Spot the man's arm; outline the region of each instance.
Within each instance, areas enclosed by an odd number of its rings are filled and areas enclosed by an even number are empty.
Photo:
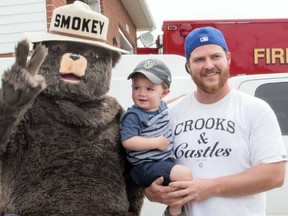
[[[253,167],[242,173],[235,175],[223,177],[215,179],[215,195],[218,196],[230,197],[233,196],[241,196],[250,195],[266,191],[275,188],[280,187],[283,185],[285,177],[285,166],[286,162],[283,161],[281,162],[265,164],[260,164]]]
[[[196,179],[189,181],[179,181],[170,183],[168,188],[163,187],[158,184],[156,180],[150,187],[145,189],[145,194],[149,200],[164,203],[168,205],[182,205],[189,202],[197,200],[203,200],[213,196],[224,197],[234,197],[254,194],[269,190],[283,185],[285,176],[285,161],[268,164],[260,164],[241,173],[233,175],[212,179]]]

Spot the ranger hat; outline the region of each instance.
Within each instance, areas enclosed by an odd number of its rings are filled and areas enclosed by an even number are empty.
[[[86,4],[79,1],[75,1],[74,3],[59,7],[54,9],[51,20],[49,32],[36,32],[24,33],[24,36],[31,42],[56,41],[65,41],[78,42],[100,47],[107,48],[107,49],[123,53],[128,53],[127,51],[110,45],[106,43],[108,29],[109,19],[101,14],[94,11]]]
[[[206,27],[196,28],[189,33],[185,39],[185,43],[184,46],[186,59],[188,59],[192,51],[196,48],[200,46],[210,44],[214,44],[218,45],[222,47],[228,52],[228,48],[224,37],[222,33],[222,32],[215,28],[208,26]]]
[[[127,79],[129,79],[133,77],[136,73],[140,73],[146,76],[152,83],[157,84],[161,84],[162,82],[166,83],[170,88],[171,82],[171,73],[167,66],[161,61],[157,59],[148,59],[142,61],[137,65],[133,71],[128,77]]]

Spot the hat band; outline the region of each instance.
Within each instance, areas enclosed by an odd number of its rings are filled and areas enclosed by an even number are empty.
[[[77,34],[66,33],[58,31],[52,30],[50,30],[49,33],[63,35],[61,36],[75,37],[81,39],[83,39],[97,41],[106,43],[106,41],[102,39],[99,39],[91,37],[85,36],[81,36]]]

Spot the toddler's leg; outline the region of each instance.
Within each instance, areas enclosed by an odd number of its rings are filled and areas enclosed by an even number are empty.
[[[170,180],[173,181],[181,181],[192,180],[192,172],[189,168],[182,165],[175,165],[172,169],[170,175]],[[169,206],[169,211],[172,216],[176,216],[181,215],[182,210],[182,206],[177,207],[173,207]]]
[[[189,168],[182,165],[175,165],[172,169],[170,173],[170,180],[173,181],[181,181],[192,180],[192,172]]]

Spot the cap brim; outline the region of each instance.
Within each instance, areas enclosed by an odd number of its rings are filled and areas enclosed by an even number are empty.
[[[153,74],[154,73],[143,71],[134,71],[136,72],[132,72],[127,78],[128,79],[132,78],[136,73],[140,73],[146,76],[152,83],[156,84],[160,84],[164,81],[162,80]]]
[[[54,41],[63,41],[76,42],[88,44],[94,46],[105,48],[114,51],[119,52],[125,54],[130,53],[126,50],[124,50],[110,45],[102,42],[97,41],[93,41],[84,39],[71,37],[53,34],[49,33],[31,32],[26,32],[25,34],[24,32],[24,37],[29,41],[33,43],[37,42]]]

